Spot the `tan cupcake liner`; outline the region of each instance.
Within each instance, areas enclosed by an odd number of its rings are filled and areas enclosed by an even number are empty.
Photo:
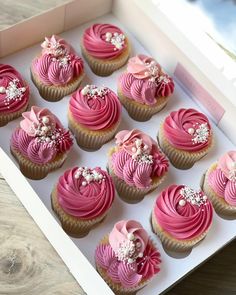
[[[112,127],[105,130],[97,131],[90,130],[77,123],[76,122],[69,110],[68,114],[69,128],[74,135],[76,139],[77,143],[82,149],[89,150],[97,150],[101,148],[104,144],[112,139],[115,135],[119,126],[120,122],[120,121],[117,123]]]
[[[26,111],[28,107],[28,103],[23,107],[19,110],[19,111],[11,113],[7,113],[3,114],[5,113],[0,114],[0,127],[7,125],[8,123],[9,122],[17,118],[21,117],[22,113]]]
[[[193,239],[187,240],[178,240],[172,237],[166,232],[161,228],[156,219],[154,213],[154,211],[152,211],[151,221],[152,225],[153,232],[158,236],[161,241],[163,246],[166,250],[175,252],[179,253],[186,252],[190,250],[203,239],[204,239],[207,233],[207,231],[205,232]]]
[[[42,165],[31,162],[30,160],[26,158],[19,152],[11,147],[11,152],[14,157],[17,161],[19,165],[21,171],[24,176],[30,179],[37,180],[45,178],[48,174],[49,173],[61,167],[63,164],[67,156],[67,153],[61,154],[57,156],[56,157],[53,161],[46,164],[42,164]]]
[[[96,268],[98,272],[104,280],[116,295],[136,295],[138,291],[145,287],[151,280],[141,280],[141,281],[136,287],[130,288],[128,289],[123,287],[121,284],[113,282],[109,276],[107,274],[106,270],[105,270],[96,264]],[[108,235],[106,235],[100,242],[100,244],[108,245],[109,244]]]
[[[137,121],[138,121],[142,122],[147,121],[155,114],[162,110],[166,105],[169,99],[169,97],[162,97],[158,98],[156,104],[155,104],[151,106],[139,103],[123,95],[122,91],[118,87],[118,95],[120,100],[122,104],[126,109],[130,117]]]
[[[115,71],[123,66],[127,61],[129,57],[131,49],[130,46],[129,42],[127,42],[127,47],[126,49],[121,55],[114,59],[108,60],[102,59],[98,59],[91,56],[86,50],[82,43],[81,46],[82,54],[88,63],[91,69],[96,75],[101,76],[108,76],[112,74]]]
[[[63,86],[46,85],[41,82],[38,77],[36,73],[33,72],[32,67],[31,69],[31,78],[33,82],[37,88],[42,98],[46,100],[51,102],[55,102],[60,100],[64,97],[74,92],[80,85],[85,75],[83,72],[79,77],[75,78],[67,84]]]
[[[166,154],[173,166],[179,169],[183,169],[183,170],[191,168],[194,164],[202,158],[213,148],[214,142],[213,138],[212,137],[210,144],[209,142],[209,146],[202,150],[197,152],[189,152],[177,149],[172,146],[165,138],[163,130],[163,124],[161,124],[160,127],[158,137],[157,139],[163,152]]]
[[[229,205],[225,200],[225,199],[221,197],[212,189],[208,183],[208,178],[210,173],[215,170],[217,169],[217,163],[213,163],[207,171],[205,175],[203,175],[202,183],[201,185],[204,192],[211,201],[216,212],[221,216],[225,216],[232,217],[236,218],[236,206]]]
[[[56,188],[54,188],[51,194],[51,203],[53,211],[54,211],[61,223],[63,230],[69,235],[76,238],[81,238],[87,235],[90,231],[92,229],[102,222],[105,217],[106,217],[107,213],[107,212],[104,214],[96,218],[90,220],[80,219],[70,215],[65,212],[60,205],[58,201],[57,195]]]
[[[152,183],[150,187],[144,189],[140,189],[133,186],[128,185],[125,181],[121,179],[117,176],[115,174],[112,166],[111,159],[112,154],[115,152],[115,148],[111,148],[109,152],[108,166],[107,169],[109,173],[112,178],[116,188],[118,194],[121,199],[126,202],[132,204],[138,203],[138,202],[142,201],[147,194],[153,191],[164,181],[166,174],[160,177],[156,177],[152,179]]]

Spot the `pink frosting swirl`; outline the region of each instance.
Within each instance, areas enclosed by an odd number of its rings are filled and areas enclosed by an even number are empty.
[[[54,85],[56,86],[65,85],[75,78],[82,74],[84,68],[82,59],[78,56],[76,54],[74,50],[65,40],[54,35],[50,38],[52,39],[46,38],[42,45],[43,48],[41,56],[34,59],[32,66],[33,71],[37,74],[39,78],[44,84],[49,85]]]
[[[37,139],[33,139],[29,144],[27,150],[27,155],[30,160],[35,163],[40,164],[44,164],[48,163],[54,159],[57,153],[56,148],[47,143],[43,143],[41,144]]]
[[[140,131],[136,129],[131,131],[127,130],[120,131],[116,136],[116,142],[118,145],[118,150],[112,154],[112,158],[111,160],[113,169],[115,174],[120,178],[124,180],[127,184],[131,186],[135,186],[141,189],[146,188],[150,186],[152,182],[152,177],[160,177],[166,173],[169,165],[168,161],[158,148],[156,143],[152,138]]]
[[[83,44],[87,52],[92,56],[99,59],[113,59],[117,57],[127,48],[127,44],[124,39],[124,42],[111,42],[111,38],[108,42],[106,34],[108,33],[112,33],[111,34],[114,39],[114,34],[123,35],[124,35],[122,31],[122,30],[115,26],[110,24],[93,24],[93,25],[85,30],[83,37]],[[121,44],[120,46],[116,45],[118,44],[116,43]]]
[[[91,130],[101,130],[106,129],[112,127],[120,121],[121,115],[121,105],[119,100],[116,94],[111,90],[105,87],[97,87],[93,85],[87,85],[85,88],[81,88],[72,95],[69,104],[69,109],[74,119],[79,123],[83,125],[87,128]],[[97,90],[99,91],[92,95],[90,90],[86,93],[86,89],[93,89],[93,91]]]
[[[11,147],[12,147],[20,152],[22,155],[27,157],[28,155],[27,150],[29,145],[33,139],[32,137],[28,135],[25,131],[19,128],[17,128],[13,133],[11,139]]]
[[[195,198],[195,204],[185,199],[181,193],[181,189],[185,187],[182,185],[171,185],[160,194],[157,198],[154,208],[154,215],[157,221],[161,228],[173,237],[177,239],[182,240],[193,239],[199,236],[208,230],[212,222],[213,212],[213,208],[211,203],[206,199],[205,202],[198,205]],[[203,196],[202,191],[199,195]]]
[[[20,110],[29,103],[29,86],[25,82],[19,72],[9,65],[0,64],[0,114],[2,113],[6,114],[16,112]]]
[[[174,89],[174,84],[173,79],[163,72],[160,65],[152,58],[141,54],[131,58],[130,57],[127,68],[127,72],[122,74],[119,78],[119,86],[123,94],[128,97],[140,103],[148,105],[154,105],[157,101],[158,97],[168,97],[173,93]]]
[[[112,204],[114,199],[114,193],[115,195],[114,186],[111,177],[104,171],[101,168],[97,167],[94,170],[80,167],[76,167],[66,171],[59,179],[57,186],[57,193],[58,201],[64,211],[73,216],[82,219],[89,219],[96,218],[104,214],[108,211]]]
[[[212,130],[208,118],[203,114],[194,109],[183,109],[183,108],[176,111],[171,112],[169,116],[166,117],[164,121],[163,128],[164,134],[166,138],[171,145],[178,149],[183,150],[190,152],[196,152],[208,147],[210,143],[210,139],[212,135]]]

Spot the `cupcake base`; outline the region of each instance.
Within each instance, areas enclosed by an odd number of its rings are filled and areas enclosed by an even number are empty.
[[[28,107],[28,103],[23,107],[19,110],[20,111],[9,113],[0,113],[0,127],[2,127],[6,125],[11,121],[17,118],[21,117],[22,113],[26,111]]]
[[[206,155],[212,149],[213,145],[213,139],[212,137],[210,141],[208,147],[200,151],[196,152],[190,152],[177,149],[172,146],[165,138],[165,136],[163,130],[163,125],[161,125],[159,131],[159,133],[157,139],[162,150],[167,156],[174,167],[184,170],[189,169],[198,161]]]
[[[72,237],[79,238],[85,237],[90,231],[90,230],[94,228],[102,222],[105,218],[107,213],[104,214],[96,218],[89,220],[83,220],[70,215],[65,212],[60,205],[58,201],[57,195],[56,188],[54,188],[51,194],[51,205],[53,210],[60,221],[63,229],[66,233]]]
[[[210,199],[217,214],[224,218],[228,218],[235,219],[236,217],[236,206],[232,206],[226,202],[224,198],[220,196],[212,189],[208,183],[208,178],[210,173],[217,169],[217,163],[213,163],[207,171],[205,175],[203,175],[202,181],[201,185],[202,189],[209,199]]]
[[[31,162],[30,160],[26,158],[19,152],[11,147],[11,153],[17,161],[19,165],[20,170],[24,176],[30,179],[37,180],[39,180],[45,178],[48,174],[49,173],[61,167],[66,159],[67,155],[66,153],[58,155],[53,161],[46,164],[42,164],[42,165]]]
[[[51,102],[55,102],[60,100],[64,97],[72,93],[78,88],[82,81],[85,75],[83,72],[79,77],[74,78],[72,81],[63,86],[46,85],[42,83],[36,73],[31,69],[31,78],[33,82],[37,88],[42,98],[46,100]]]
[[[76,139],[77,143],[82,149],[87,150],[94,151],[100,149],[104,144],[112,139],[115,135],[119,126],[120,122],[116,123],[113,127],[109,128],[106,130],[96,131],[90,130],[77,123],[74,119],[72,115],[69,110],[68,114],[69,128],[74,135]]]
[[[141,122],[148,121],[152,116],[160,111],[165,107],[167,103],[169,98],[167,97],[162,97],[158,98],[156,103],[155,104],[150,106],[145,104],[142,104],[131,99],[123,95],[123,94],[120,88],[118,88],[118,95],[121,102],[127,111],[130,117],[135,120]]]

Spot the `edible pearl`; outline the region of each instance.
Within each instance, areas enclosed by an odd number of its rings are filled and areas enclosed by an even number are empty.
[[[86,186],[87,184],[86,180],[85,182],[84,180],[82,183],[82,186]]]
[[[48,127],[47,126],[43,126],[41,129],[43,130],[41,131],[47,132],[48,131]]]
[[[78,174],[80,173],[76,173],[75,176],[76,179],[78,179],[80,175]]]
[[[42,118],[42,122],[46,124],[46,123],[50,122],[49,121],[48,117],[44,116]]]
[[[134,152],[136,152],[136,148],[134,147],[132,147],[132,152],[136,153]]]
[[[0,89],[0,93],[2,93],[2,94],[6,92],[6,91],[5,87],[1,86]]]
[[[195,131],[194,128],[189,128],[188,131],[189,134],[193,135]]]
[[[148,145],[144,145],[143,150],[144,148],[144,151],[148,150]]]
[[[233,162],[231,165],[232,168],[235,169],[236,169],[236,162]]]
[[[140,253],[139,252],[138,257],[142,258],[143,257],[143,253]]]
[[[25,92],[26,90],[25,86],[24,88],[23,86],[21,89],[22,92]]]
[[[180,199],[182,200],[179,200],[179,205],[181,206],[185,206],[186,202],[184,199]]]
[[[205,202],[207,200],[207,196],[205,195],[202,197]]]
[[[128,263],[133,263],[135,261],[131,258],[129,258],[128,261]]]
[[[106,38],[110,39],[112,37],[112,33],[111,32],[107,32],[105,36],[106,36]]]
[[[86,95],[88,93],[88,89],[89,88],[85,87],[81,90],[82,95]]]
[[[127,236],[128,239],[132,241],[133,239],[134,241],[134,234],[132,233],[128,233]]]

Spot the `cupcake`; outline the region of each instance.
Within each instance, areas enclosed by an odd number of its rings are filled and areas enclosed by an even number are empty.
[[[0,127],[5,125],[9,122],[21,116],[22,112],[23,112],[27,109],[29,102],[29,87],[22,77],[19,72],[9,65],[0,64]]]
[[[134,120],[141,121],[147,121],[156,113],[164,108],[174,90],[174,84],[173,79],[166,74],[158,63],[152,58],[141,54],[129,59],[127,70],[119,77],[118,86],[118,95],[123,105]]]
[[[207,171],[203,180],[202,186],[203,190],[211,200],[215,209],[218,214],[236,218],[236,151],[229,151],[220,158],[218,162],[212,164]]]
[[[121,29],[113,25],[109,24],[94,24],[85,30],[82,40],[81,45],[82,53],[84,57],[90,66],[91,70],[97,75],[102,76],[108,76],[121,67],[127,62],[130,52],[130,45],[128,39],[124,34]]]
[[[131,131],[127,130],[120,131],[116,136],[116,146],[110,149],[108,163],[108,170],[113,179],[120,198],[129,203],[136,203],[142,200],[146,194],[156,189],[158,185],[162,182],[167,172],[169,164],[164,154],[159,149],[156,142],[152,138],[141,131],[136,129]]]
[[[68,113],[69,127],[74,134],[79,146],[85,149],[92,150],[97,150],[105,143],[114,137],[121,119],[121,105],[117,96],[113,91],[106,87],[98,87],[94,85],[88,85],[83,88],[81,88],[71,96]]]
[[[74,237],[83,237],[87,235],[91,229],[101,222],[107,214],[114,200],[115,189],[111,178],[107,172],[98,167],[92,169],[85,167],[75,167],[75,168],[67,170],[59,179],[51,195],[52,208],[58,217],[66,233]]]
[[[28,178],[37,180],[46,177],[48,173],[62,166],[73,143],[70,132],[64,128],[56,116],[47,109],[34,106],[32,106],[31,111],[22,113],[23,119],[20,123],[20,127],[16,128],[12,135],[10,145],[11,152],[19,164],[21,172]]]
[[[155,276],[160,270],[160,262],[161,264],[160,254],[145,230],[139,222],[132,220],[123,221],[123,220],[116,223],[110,234],[105,236],[100,242],[95,251],[95,261],[97,270],[101,276],[106,282],[116,295],[127,295],[136,294],[136,292],[146,286]]]
[[[37,88],[40,94],[44,99],[52,102],[60,100],[65,96],[75,91],[79,86],[84,76],[84,68],[82,59],[77,55],[72,47],[63,39],[54,35],[50,38],[45,38],[45,41],[41,45],[42,51],[33,61],[31,67],[31,74],[32,80]]]
[[[162,191],[157,198],[152,213],[152,219],[151,219],[153,231],[158,235],[165,249],[170,251],[179,252],[185,252],[190,250],[200,241],[205,237],[212,223],[213,213],[213,208],[211,203],[201,190],[196,191],[187,186],[174,184]]]
[[[203,114],[194,109],[183,109],[183,108],[176,111],[171,112],[170,115],[166,117],[164,121],[161,125],[159,131],[159,143],[163,151],[168,157],[173,166],[180,169],[187,169],[191,168],[194,164],[196,162],[206,155],[209,152],[213,145],[213,135],[211,126],[207,117]]]

